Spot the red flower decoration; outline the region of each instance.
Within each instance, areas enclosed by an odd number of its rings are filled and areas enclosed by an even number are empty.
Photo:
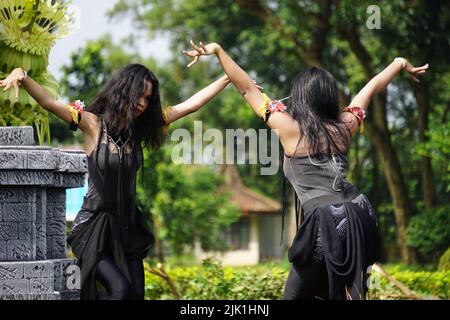
[[[286,106],[281,102],[276,100],[272,100],[274,101],[271,101],[268,108],[271,113],[273,113],[279,111],[284,111],[286,110]]]
[[[69,105],[75,108],[78,112],[82,113],[84,111],[85,105],[82,101],[78,100],[74,101]]]
[[[362,110],[362,108],[358,106],[352,107],[349,106],[343,109],[344,112],[349,112],[355,115],[358,120],[358,122],[360,126],[360,132],[362,133],[364,130],[364,125],[363,121],[366,116],[366,114],[364,110]]]

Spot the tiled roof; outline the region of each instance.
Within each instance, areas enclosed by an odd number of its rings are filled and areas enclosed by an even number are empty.
[[[234,165],[223,165],[221,168],[221,172],[225,177],[225,181],[226,189],[232,194],[231,197],[232,202],[236,204],[242,211],[244,215],[253,214],[277,214],[281,212],[281,204],[276,201],[258,193],[247,187],[243,183],[240,177],[237,167]]]

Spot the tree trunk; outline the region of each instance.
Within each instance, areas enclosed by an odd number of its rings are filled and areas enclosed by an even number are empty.
[[[407,191],[402,174],[401,167],[396,154],[395,150],[387,133],[382,131],[373,124],[367,124],[367,132],[372,143],[382,164],[384,173],[390,194],[392,199],[397,230],[397,242],[399,246],[402,260],[407,263],[415,263],[417,260],[415,252],[412,248],[408,247],[406,243],[406,229],[411,209],[409,200],[407,195]]]
[[[372,187],[370,193],[370,197],[371,203],[375,211],[377,212],[379,208],[381,201],[381,196],[380,192],[381,192],[380,182],[379,165],[377,155],[375,149],[372,144],[370,149],[372,153],[371,160],[373,164],[372,171]]]
[[[367,130],[369,138],[375,149],[384,169],[384,173],[388,187],[393,203],[395,217],[397,228],[397,242],[401,252],[402,261],[408,263],[412,263],[416,262],[416,255],[414,250],[406,245],[406,229],[411,210],[406,185],[405,185],[400,163],[390,137],[390,132],[387,121],[386,97],[384,93],[379,93],[373,100],[373,107],[369,108],[370,118],[367,122]],[[342,31],[342,35],[348,42],[350,47],[360,62],[364,69],[367,81],[369,81],[375,75],[372,66],[372,59],[360,40],[360,36],[356,26],[349,26],[348,29]]]
[[[163,263],[165,262],[164,255],[161,242],[159,236],[159,230],[160,226],[159,222],[157,218],[153,213],[151,216],[152,217],[153,225],[153,229],[155,244],[155,248],[156,254],[160,262]]]
[[[419,138],[421,143],[427,142],[428,138],[427,139],[426,133],[428,130],[428,121],[430,109],[429,103],[427,98],[426,85],[425,83],[419,88],[414,85],[414,93],[416,100],[418,108],[418,118]],[[421,159],[421,169],[422,185],[425,208],[430,209],[435,205],[436,194],[433,174],[431,158],[424,155]]]

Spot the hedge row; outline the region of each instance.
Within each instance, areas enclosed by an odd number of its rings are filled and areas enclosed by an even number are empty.
[[[167,273],[175,286],[182,299],[205,300],[209,299],[254,300],[268,299],[272,300],[283,299],[283,287],[286,280],[288,271],[278,266],[238,267],[223,267],[216,261],[206,259],[201,266],[167,268]],[[387,270],[393,277],[424,298],[437,297],[444,299],[450,299],[450,270],[436,272],[403,270],[394,266]],[[146,299],[158,300],[175,299],[166,281],[159,276],[148,272],[148,264],[146,264]],[[375,285],[369,294],[370,299],[405,299],[401,292],[382,277],[378,284],[371,282]]]

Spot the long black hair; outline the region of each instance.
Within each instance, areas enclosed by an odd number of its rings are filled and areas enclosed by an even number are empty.
[[[101,91],[97,94],[89,105],[86,110],[97,115],[103,115],[104,120],[108,131],[111,135],[117,136],[122,135],[128,136],[137,143],[143,142],[144,146],[150,146],[156,150],[163,144],[165,135],[163,129],[163,114],[161,106],[159,87],[159,82],[154,74],[146,67],[140,64],[130,64],[125,66],[113,75]],[[148,108],[137,118],[133,120],[133,109],[137,107],[139,103],[139,99],[143,96],[149,81],[152,85],[152,93],[148,98]],[[122,129],[120,125],[123,116],[125,119],[125,125]]]
[[[141,182],[144,187],[144,157],[142,145],[146,147],[150,146],[154,149],[158,149],[164,142],[165,134],[163,125],[164,121],[163,113],[161,106],[159,87],[159,82],[153,72],[143,65],[137,64],[130,64],[125,66],[114,74],[101,91],[97,94],[89,105],[86,110],[103,118],[100,127],[100,135],[103,129],[103,123],[106,127],[106,131],[112,136],[126,136],[132,140],[132,150],[133,150],[138,150],[142,165],[141,173],[142,177]],[[146,110],[138,117],[133,120],[133,110],[138,106],[140,98],[143,97],[148,85],[149,81],[152,86],[152,92],[150,96],[146,98],[148,103]],[[95,175],[97,175],[98,161],[101,139],[98,139],[95,154]],[[109,166],[108,162],[109,152],[105,152],[105,169],[104,177],[108,176]],[[131,155],[133,164],[135,159],[135,152],[131,151]],[[125,126],[121,127],[122,116],[125,118]],[[103,187],[103,194],[106,195],[106,183]]]
[[[351,133],[349,127],[338,119],[340,111],[337,81],[330,73],[325,70],[315,67],[310,67],[299,73],[295,78],[292,85],[291,94],[291,102],[287,112],[298,122],[300,130],[301,138],[298,142],[297,148],[303,138],[309,148],[309,155],[317,155],[323,153],[330,155],[334,152],[346,154],[349,146]]]
[[[340,121],[338,117],[340,112],[339,101],[338,88],[336,79],[327,71],[316,67],[311,67],[304,70],[297,75],[293,81],[291,92],[289,108],[286,111],[298,122],[300,133],[300,137],[296,147],[295,154],[301,142],[304,141],[308,149],[308,155],[315,156],[330,156],[334,153],[338,153],[344,155],[347,153],[351,140],[351,132],[348,124]],[[283,240],[284,220],[287,205],[286,192],[286,178],[281,171],[282,224],[281,239],[280,246]],[[296,223],[298,228],[300,204],[298,197],[294,190],[294,199],[296,218]],[[280,157],[282,167],[284,157]],[[302,223],[304,218],[302,210]]]

